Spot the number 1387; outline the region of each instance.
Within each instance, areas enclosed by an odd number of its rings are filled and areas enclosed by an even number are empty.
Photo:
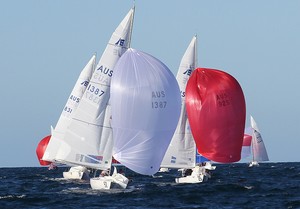
[[[165,108],[167,103],[168,102],[165,101],[161,102],[152,102],[152,108],[156,109],[157,108]]]

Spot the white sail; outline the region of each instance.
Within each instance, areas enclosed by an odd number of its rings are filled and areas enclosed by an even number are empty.
[[[179,85],[180,90],[181,94],[181,112],[179,120],[177,127],[167,151],[164,157],[162,162],[161,167],[174,168],[188,168],[195,167],[196,151],[196,147],[195,142],[192,135],[187,117],[185,102],[185,90],[187,82],[191,74],[195,68],[197,64],[197,60],[196,59],[197,55],[196,50],[196,36],[194,36],[191,41],[180,63],[176,78]]]
[[[114,142],[114,146],[113,157],[123,165],[136,172],[145,175],[152,175],[158,171],[165,153],[176,128],[180,113],[180,107],[181,101],[179,88],[176,79],[172,73],[162,62],[148,54],[134,49],[128,49],[120,59],[115,67],[111,85],[112,123]]]
[[[95,67],[96,56],[94,54],[86,65],[81,72],[77,81],[70,95],[55,127],[55,129],[51,129],[51,137],[44,154],[42,159],[46,161],[55,162],[56,158],[57,151],[60,147],[61,143],[60,143],[63,138],[67,128],[70,125],[71,119],[75,112],[81,99],[84,92],[89,83],[90,79]]]
[[[110,122],[111,112],[109,103],[110,91],[110,83],[113,72],[113,68],[121,56],[126,50],[130,44],[131,35],[134,12],[134,7],[128,13],[113,33],[91,78],[91,80],[81,100],[76,112],[66,133],[62,142],[63,146],[59,149],[57,158],[62,162],[69,164],[73,164],[98,169],[106,169],[111,167],[112,153],[112,147],[113,143],[112,138],[112,132]]]
[[[261,135],[257,125],[253,117],[251,116],[250,115],[251,125],[251,126],[253,130],[252,141],[253,161],[260,162],[265,161],[269,161],[268,155],[266,149]]]

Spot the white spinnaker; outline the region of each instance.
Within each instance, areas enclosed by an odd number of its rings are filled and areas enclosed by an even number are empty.
[[[253,117],[251,116],[250,115],[251,125],[251,126],[253,130],[252,141],[253,161],[261,162],[264,161],[269,161],[268,155],[266,149],[261,135],[257,125]]]
[[[55,162],[57,152],[61,144],[61,141],[63,138],[67,128],[70,124],[72,116],[74,115],[85,90],[89,83],[90,79],[95,67],[96,56],[94,54],[81,72],[77,81],[70,95],[55,127],[55,129],[51,130],[51,138],[48,144],[42,159],[48,161]]]
[[[172,137],[179,119],[181,102],[179,87],[175,78],[171,71],[162,62],[150,55],[135,49],[128,49],[120,59],[115,67],[111,85],[112,122],[114,142],[114,148],[113,155],[115,159],[128,168],[140,174],[149,175],[156,173],[159,169],[164,155]]]
[[[111,167],[113,141],[112,140],[112,132],[110,122],[111,115],[109,102],[110,92],[110,83],[113,72],[113,68],[121,56],[126,50],[130,44],[134,12],[134,8],[132,8],[125,17],[113,33],[91,78],[91,80],[85,92],[69,127],[65,135],[63,142],[63,149],[60,149],[57,158],[60,161],[69,164],[81,165],[86,167],[98,169],[106,169]]]
[[[179,67],[176,78],[179,85],[180,90],[181,94],[181,112],[178,124],[170,144],[164,157],[162,162],[161,167],[174,168],[190,168],[195,166],[196,152],[196,145],[193,137],[191,132],[187,116],[185,102],[185,90],[187,82],[191,74],[196,67],[197,63],[196,55],[197,57],[196,49],[197,45],[196,36],[194,36],[191,41],[182,58]]]

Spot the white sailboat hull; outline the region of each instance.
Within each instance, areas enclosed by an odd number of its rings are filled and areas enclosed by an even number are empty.
[[[175,178],[175,182],[178,183],[200,183],[204,181],[204,175],[202,174],[198,174],[200,175],[189,176],[177,178]]]
[[[63,175],[64,179],[73,179],[84,180],[88,180],[89,178],[89,172],[85,167],[79,166],[75,166],[77,167],[71,167],[69,171],[63,172]]]
[[[188,176],[177,178],[175,180],[176,183],[200,183],[204,181],[207,181],[210,176],[206,172],[204,167],[202,167],[196,166],[193,170],[192,174]]]
[[[259,163],[256,161],[252,161],[251,163],[250,161],[249,167],[259,166]]]
[[[160,172],[169,172],[171,170],[169,168],[161,167],[159,171]]]
[[[124,175],[117,173],[116,175],[110,176],[99,177],[91,178],[90,181],[91,188],[96,190],[100,190],[119,189],[126,189],[127,185],[129,181]]]
[[[204,167],[205,169],[210,170],[215,170],[216,168],[216,166],[213,166],[210,162],[206,162],[205,166]]]

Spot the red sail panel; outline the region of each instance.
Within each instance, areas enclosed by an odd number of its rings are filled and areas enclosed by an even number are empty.
[[[51,162],[42,160],[42,158],[46,149],[48,144],[51,137],[51,135],[47,136],[40,141],[36,149],[36,152],[40,165],[44,166],[47,165],[51,164]]]
[[[247,134],[244,134],[243,142],[243,146],[251,146],[252,136]]]
[[[192,133],[196,143],[199,153],[205,157],[215,162],[226,163],[236,162],[240,160],[241,156],[241,150],[243,142],[246,114],[246,108],[244,94],[239,84],[235,78],[227,73],[219,70],[203,68],[197,68],[192,74],[187,84],[186,91],[186,107]]]

